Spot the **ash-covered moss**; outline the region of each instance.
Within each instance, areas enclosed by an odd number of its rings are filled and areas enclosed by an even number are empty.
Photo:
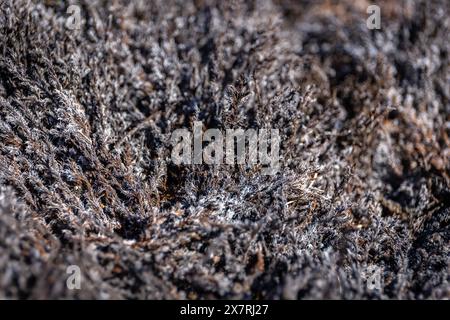
[[[382,30],[369,30],[366,25],[368,1],[355,1],[188,1],[79,1],[83,18],[80,31],[66,28],[68,2],[5,0],[0,7],[0,298],[266,298],[376,298],[449,298],[450,185],[449,12],[446,1],[378,1],[382,14]],[[262,175],[260,167],[191,165],[175,166],[170,159],[170,134],[177,128],[188,127],[201,120],[206,128],[279,129],[281,134],[280,171],[274,176]],[[83,274],[81,290],[68,290],[66,267],[78,264]],[[367,284],[367,269],[381,269],[382,290],[372,290]]]

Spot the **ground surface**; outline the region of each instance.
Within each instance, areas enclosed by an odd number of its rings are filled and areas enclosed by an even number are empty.
[[[450,189],[449,12],[448,1],[377,1],[381,9],[381,31],[366,28],[368,1],[180,1],[80,1],[82,22],[80,31],[66,28],[68,3],[53,1],[2,0],[0,10],[0,298],[290,298],[449,298]],[[177,166],[170,161],[170,135],[176,128],[189,127],[195,121],[202,121],[205,128],[279,128],[281,136],[281,170],[274,176],[262,175],[260,167],[191,165]],[[66,268],[77,264],[82,270],[81,290],[68,290]],[[368,272],[378,272],[381,278],[380,291],[367,284]]]

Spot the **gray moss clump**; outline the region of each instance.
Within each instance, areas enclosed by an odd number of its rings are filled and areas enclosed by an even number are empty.
[[[165,0],[147,1],[79,1],[82,22],[79,31],[66,28],[68,2],[7,0],[0,2],[0,298],[75,298],[200,299],[211,298],[276,299],[332,298],[355,299],[449,299],[450,196],[449,11],[447,1],[377,1],[382,15],[382,30],[369,30],[366,25],[368,3],[363,0],[324,1],[290,0],[256,1]],[[259,166],[174,165],[171,161],[170,134],[177,129],[190,126],[200,120],[206,128],[279,129],[281,137],[280,170],[276,175],[263,175]],[[68,290],[66,269],[77,264],[82,272],[81,290]],[[381,289],[370,287],[368,270],[380,270]]]

